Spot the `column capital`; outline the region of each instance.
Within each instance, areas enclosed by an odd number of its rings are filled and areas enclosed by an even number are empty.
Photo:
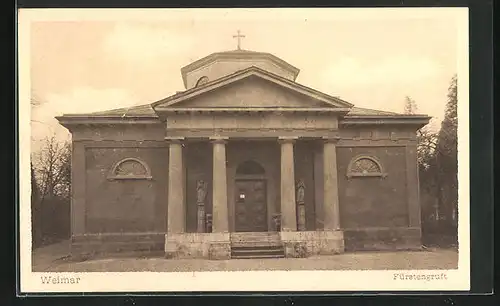
[[[322,137],[323,142],[326,143],[330,143],[337,144],[340,139],[340,137],[338,136],[329,136],[327,137]]]
[[[227,143],[227,142],[229,139],[229,137],[225,137],[216,136],[212,137],[209,137],[209,139],[211,142],[217,144],[215,143],[223,144]]]
[[[185,137],[166,137],[164,138],[166,142],[176,144],[181,144],[185,139]]]
[[[285,143],[294,143],[298,138],[299,137],[287,136],[281,136],[283,137],[278,137],[278,142],[282,144]]]

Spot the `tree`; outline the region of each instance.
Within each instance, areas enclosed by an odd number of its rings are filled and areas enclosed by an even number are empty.
[[[440,130],[436,133],[428,128],[422,128],[418,133],[418,155],[422,212],[422,228],[423,238],[426,243],[434,243],[442,246],[457,243],[457,226],[458,196],[458,185],[457,174],[458,170],[457,147],[457,79],[455,75],[451,81],[448,90],[444,119],[441,123]]]
[[[417,155],[419,167],[421,167],[425,170],[429,169],[432,164],[436,154],[437,146],[437,133],[428,128],[429,127],[424,127],[417,131]]]
[[[45,138],[44,144],[39,153],[37,163],[35,169],[38,179],[38,183],[41,203],[48,197],[60,197],[65,199],[69,199],[71,175],[71,146],[69,142],[62,143],[57,141],[55,135]]]
[[[420,187],[422,203],[422,217],[424,222],[431,220],[435,220],[438,215],[435,208],[436,205],[434,200],[436,192],[436,183],[435,185],[437,164],[436,160],[437,144],[437,133],[427,126],[416,131],[417,141],[417,157],[420,181]],[[404,103],[404,113],[410,115],[416,114],[418,109],[416,101],[406,95]]]
[[[64,239],[68,237],[70,228],[69,224],[70,220],[69,215],[71,180],[71,147],[69,142],[61,142],[57,141],[55,136],[45,138],[41,151],[34,155],[33,170],[32,176],[35,178],[35,186],[32,190],[32,220],[33,246],[36,247],[44,243],[60,239]]]
[[[417,104],[416,104],[415,100],[414,100],[408,96],[406,96],[405,99],[404,113],[407,114],[416,114],[418,110]]]
[[[42,233],[39,229],[41,228],[40,224],[41,218],[40,219],[41,212],[39,204],[39,192],[34,169],[32,161],[30,164],[31,176],[31,206],[32,228],[32,243],[33,247],[39,246],[42,241]]]
[[[438,134],[437,145],[437,159],[440,169],[438,179],[439,190],[437,195],[440,209],[446,221],[455,225],[457,220],[456,215],[458,207],[458,151],[457,147],[458,143],[457,126],[458,128],[457,107],[458,102],[457,95],[457,75],[452,78],[448,89],[447,102],[445,109],[445,117],[441,124],[441,128]]]
[[[437,141],[437,134],[427,127],[423,127],[417,131],[417,153],[418,163],[420,167],[429,168],[430,160],[435,157],[433,156],[436,149]],[[410,115],[417,114],[418,106],[415,100],[408,96],[406,96],[404,106],[404,113]]]

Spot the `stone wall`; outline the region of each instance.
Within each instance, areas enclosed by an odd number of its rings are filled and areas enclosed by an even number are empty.
[[[139,143],[108,142],[104,143],[85,143],[85,174],[85,189],[84,216],[73,216],[79,218],[85,218],[85,233],[112,233],[135,232],[166,232],[167,196],[168,156],[168,148],[162,144],[145,142]],[[114,179],[113,174],[113,166],[127,158],[137,159],[147,165],[150,171],[150,178],[126,179]],[[135,167],[133,164],[128,167]]]
[[[129,248],[158,249],[160,245],[156,234],[166,232],[168,171],[168,146],[163,139],[165,131],[154,125],[149,129],[140,125],[133,127],[104,127],[100,130],[88,126],[73,134],[73,169],[72,230],[75,249],[84,246],[88,249],[124,249]],[[337,149],[338,177],[341,227],[345,230],[345,250],[405,249],[419,246],[420,234],[418,219],[418,200],[415,196],[417,176],[413,177],[414,149],[414,140],[408,131],[359,129],[353,133],[353,139],[348,139],[349,132],[343,131]],[[273,226],[272,215],[280,211],[280,148],[277,140],[259,141],[246,141],[230,140],[227,145],[228,197],[230,230],[234,229],[234,186],[235,172],[239,163],[248,160],[254,160],[262,165],[266,171],[269,227]],[[200,179],[207,181],[206,213],[212,213],[212,146],[208,141],[184,143],[184,160],[186,167],[186,224],[187,236],[179,238],[184,241],[193,241],[194,245],[179,253],[191,253],[201,246],[194,243],[198,241],[203,244],[203,252],[195,256],[207,255],[211,245],[202,241],[211,241],[215,236],[196,236],[197,223],[196,182]],[[321,228],[322,200],[322,148],[321,141],[298,140],[295,144],[295,180],[304,179],[306,186],[306,233],[319,233],[314,231]],[[385,175],[372,177],[347,177],[348,167],[353,158],[361,155],[374,157],[379,161]],[[113,179],[113,169],[119,162],[129,158],[138,160],[147,165],[149,173],[147,178],[133,179]],[[287,238],[291,244],[305,244],[309,254],[316,254],[320,244],[308,240],[322,241],[327,238],[302,234],[294,238]],[[226,116],[222,123],[213,117],[211,122],[221,124],[257,124],[251,120],[268,120],[256,117],[246,117],[237,123],[238,119]],[[270,121],[278,127],[280,114]],[[334,122],[326,124],[329,129],[337,126]],[[304,127],[309,125],[306,118],[301,118]],[[334,243],[339,249],[344,247],[338,241]],[[142,235],[157,237],[141,239]],[[196,122],[201,125],[210,123]]]
[[[350,252],[361,251],[383,251],[406,250],[417,250],[421,248],[421,228],[403,227],[396,227],[394,228],[372,228],[358,229],[354,230],[350,229],[344,230],[345,250]]]
[[[359,146],[355,147],[337,147],[340,214],[341,228],[402,227],[408,226],[409,215],[406,182],[406,155],[405,147],[387,147]],[[387,177],[347,177],[348,166],[353,158],[361,155],[373,157],[379,160]]]
[[[163,255],[165,242],[165,235],[161,233],[100,233],[98,234],[94,234],[76,235],[71,238],[71,256],[75,258],[90,258],[94,256],[113,254],[113,255],[120,254],[129,255],[133,254],[134,256],[141,255]]]

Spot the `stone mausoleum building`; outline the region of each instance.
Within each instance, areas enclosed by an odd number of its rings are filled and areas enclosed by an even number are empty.
[[[238,50],[211,54],[180,69],[186,90],[151,104],[88,114],[63,115],[56,119],[72,133],[72,197],[71,208],[72,252],[78,255],[97,252],[162,251],[169,258],[202,258],[219,259],[253,257],[304,257],[315,254],[334,254],[346,251],[411,249],[420,247],[421,233],[416,131],[429,122],[429,116],[407,115],[354,107],[351,103],[296,83],[299,69],[272,54],[242,50]]]

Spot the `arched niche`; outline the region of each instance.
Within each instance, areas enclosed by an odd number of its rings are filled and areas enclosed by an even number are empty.
[[[347,178],[360,177],[380,177],[384,178],[388,175],[384,170],[382,165],[378,159],[372,156],[366,155],[360,155],[353,158],[350,162],[348,166],[347,173]]]
[[[139,159],[135,158],[125,158],[116,163],[113,167],[107,179],[114,180],[133,180],[144,179],[148,180],[152,179],[151,172],[149,166],[143,161]]]

